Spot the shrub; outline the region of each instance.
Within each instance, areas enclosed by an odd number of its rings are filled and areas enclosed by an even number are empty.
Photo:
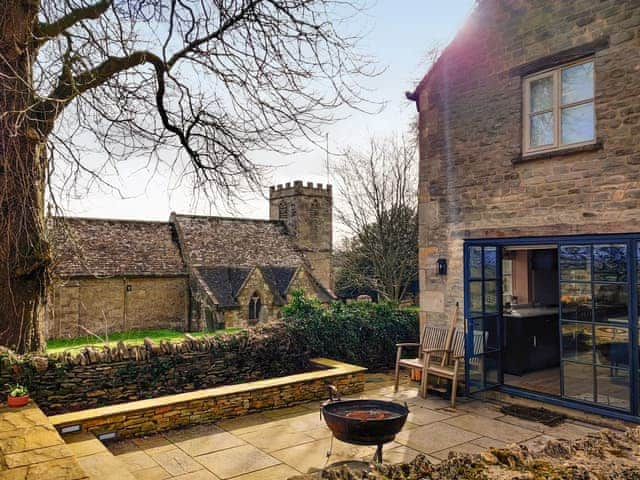
[[[419,337],[419,324],[417,312],[401,309],[392,304],[380,303],[357,302],[349,304],[335,302],[325,307],[314,300],[305,298],[303,292],[294,292],[291,301],[283,310],[283,316],[288,327],[301,344],[306,344],[312,356],[321,356],[363,366],[373,370],[379,370],[393,367],[395,362],[396,343],[405,342],[417,342]]]

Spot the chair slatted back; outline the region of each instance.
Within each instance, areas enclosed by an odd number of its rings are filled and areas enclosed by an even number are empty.
[[[450,361],[458,357],[464,357],[465,351],[465,331],[456,330],[451,347],[451,358],[446,360]],[[473,356],[470,360],[471,365],[478,366],[480,359],[476,356],[484,352],[484,334],[481,332],[474,332],[473,341]]]
[[[451,351],[452,357],[459,357],[464,356],[465,346],[465,335],[464,331],[456,330],[451,347]]]
[[[445,344],[449,332],[449,328],[437,327],[433,327],[427,326],[424,330],[421,345],[421,350],[427,349],[440,348]]]
[[[426,326],[421,337],[419,356],[422,358],[422,352],[426,349],[442,349],[448,351],[451,347],[451,342],[453,341],[456,329],[455,326],[459,311],[458,304],[451,315],[449,326],[447,328],[441,327],[434,327]],[[437,358],[440,358],[440,363],[443,367],[447,362],[448,355],[446,353],[442,355],[436,355]]]

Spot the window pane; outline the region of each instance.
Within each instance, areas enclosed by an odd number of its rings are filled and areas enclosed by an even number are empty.
[[[547,110],[551,109],[553,104],[553,79],[552,75],[547,77],[541,78],[530,82],[530,109],[531,113]]]
[[[595,136],[594,131],[594,107],[593,102],[585,104],[562,109],[561,120],[562,144],[569,144],[593,140]]]
[[[594,281],[619,282],[627,282],[627,250],[626,245],[598,245],[594,247]]]
[[[550,145],[554,143],[554,137],[553,112],[546,112],[548,113],[534,115],[531,117],[530,136],[531,134],[530,145],[532,147],[536,147],[546,145]]]
[[[561,290],[562,319],[588,322],[592,322],[592,303],[591,284],[575,283],[561,283]]]
[[[497,256],[496,247],[484,247],[484,279],[493,279],[497,278]]]
[[[593,366],[569,362],[563,362],[564,390],[565,397],[586,401],[593,401]]]
[[[560,248],[560,260],[561,280],[590,281],[591,277],[591,246],[564,246]]]
[[[562,70],[562,104],[564,105],[575,102],[592,98],[594,97],[593,68],[593,62],[582,63]]]
[[[497,281],[485,281],[485,313],[492,313],[497,312],[497,308],[496,289]]]
[[[586,363],[593,363],[593,344],[592,325],[588,324],[563,322],[562,327],[562,358],[565,360],[571,360]]]
[[[629,410],[629,374],[627,369],[603,367],[596,367],[597,397],[597,403],[626,410]]]
[[[595,337],[596,363],[607,366],[628,368],[629,364],[629,356],[630,346],[628,328],[622,328],[603,326],[595,326]]]
[[[482,247],[477,247],[473,246],[475,247],[470,247],[469,252],[470,278],[478,279],[482,278]]]
[[[626,323],[628,320],[628,302],[627,285],[609,284],[594,284],[595,306],[595,321],[599,322],[608,323],[612,322],[617,323]]]
[[[469,283],[470,301],[470,309],[472,315],[477,314],[482,314],[482,281],[474,281]]]

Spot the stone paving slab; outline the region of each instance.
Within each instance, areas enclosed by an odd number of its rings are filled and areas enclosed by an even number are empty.
[[[199,426],[168,432],[165,436],[167,440],[175,445],[189,455],[194,457],[224,449],[246,444],[244,440],[213,425],[199,425]]]
[[[469,442],[483,436],[442,422],[439,422],[402,432],[395,437],[397,442],[428,454],[450,448],[457,445]]]
[[[85,480],[89,477],[76,458],[44,414],[35,403],[31,402],[26,406],[19,408],[0,407],[0,480],[26,480],[30,479],[45,480]]]
[[[176,477],[173,476],[163,468],[159,466],[156,466],[139,470],[131,472],[136,480],[165,480],[173,478],[182,478],[186,475],[192,475],[190,474],[180,475]],[[197,474],[199,472],[192,472]]]
[[[210,471],[222,479],[226,479],[266,468],[280,463],[279,461],[251,445],[244,445],[197,457],[199,463],[203,465]]]
[[[481,436],[486,436],[509,443],[515,443],[524,441],[539,435],[538,432],[483,416],[474,414],[465,414],[467,415],[458,416],[445,420],[447,424]]]
[[[148,454],[160,466],[170,474],[176,476],[197,471],[202,469],[201,464],[182,450],[178,448],[174,448],[170,450],[156,451]]]

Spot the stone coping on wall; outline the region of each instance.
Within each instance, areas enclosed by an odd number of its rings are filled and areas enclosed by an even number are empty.
[[[138,416],[146,411],[164,411],[174,408],[179,405],[184,405],[234,396],[240,396],[244,397],[260,390],[275,389],[279,387],[288,387],[292,385],[322,381],[327,381],[333,378],[346,378],[359,375],[363,377],[366,368],[324,358],[313,358],[310,363],[320,369],[309,372],[239,384],[229,385],[149,399],[135,401],[114,405],[49,416],[50,423],[58,428],[70,425],[102,424],[110,420],[101,421],[100,419],[116,418],[126,418],[134,415]],[[309,400],[292,398],[292,404],[298,401]]]

